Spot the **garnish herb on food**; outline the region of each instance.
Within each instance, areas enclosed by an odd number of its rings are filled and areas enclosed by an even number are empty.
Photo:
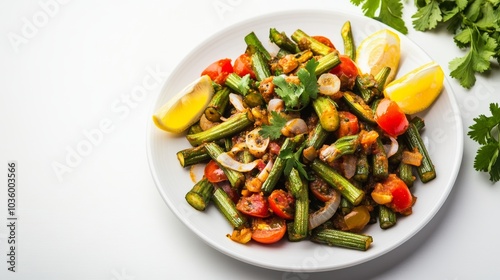
[[[462,57],[458,57],[449,62],[450,77],[457,79],[464,88],[470,89],[476,83],[476,74],[491,70],[491,63],[493,59],[499,60],[500,56],[499,33],[500,24],[499,19],[500,1],[474,0],[415,0],[414,4],[418,11],[412,15],[412,24],[414,29],[420,31],[429,31],[441,26],[446,27],[453,35],[453,39],[459,49],[464,49],[467,53]],[[365,15],[378,20],[396,29],[406,35],[408,31],[402,19],[402,0],[350,0],[354,5],[361,6]],[[378,14],[376,12],[380,6]]]
[[[398,216],[410,216],[416,197],[411,193],[417,182],[426,183],[434,179],[437,173],[419,135],[424,121],[414,117],[410,122],[397,103],[384,96],[383,92],[389,72],[398,70],[394,60],[382,57],[378,60],[382,67],[376,74],[361,73],[353,61],[355,54],[351,26],[348,21],[340,29],[346,50],[342,55],[324,34],[310,35],[298,28],[290,37],[272,27],[268,38],[280,48],[276,54],[268,52],[253,31],[244,38],[247,46],[231,66],[231,58],[222,58],[209,65],[202,73],[210,77],[215,92],[197,122],[186,130],[186,139],[193,146],[176,152],[180,165],[185,168],[197,164],[204,164],[204,177],[187,190],[185,200],[196,210],[203,211],[213,203],[233,228],[232,233],[227,235],[231,240],[241,243],[256,242],[265,244],[274,243],[284,239],[294,242],[306,240],[316,243],[367,251],[374,239],[363,232],[375,223],[385,230],[396,226]],[[376,40],[370,40],[395,47],[393,53],[399,59],[399,38],[390,37],[391,42]],[[385,13],[392,1],[381,1]],[[188,104],[190,95],[179,101],[180,106]],[[172,119],[162,118],[167,127]],[[495,128],[488,126],[488,133]],[[497,106],[491,111],[499,112]],[[478,137],[485,142],[487,137]]]
[[[470,131],[467,133],[471,139],[479,143],[480,147],[477,152],[474,162],[474,167],[477,171],[488,172],[490,176],[490,180],[495,183],[500,180],[500,162],[499,158],[500,152],[500,108],[498,103],[491,103],[490,108],[491,116],[485,116],[483,113],[474,119],[474,124],[469,127]]]

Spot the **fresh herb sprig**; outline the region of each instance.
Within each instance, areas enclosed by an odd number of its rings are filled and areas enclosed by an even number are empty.
[[[270,123],[269,125],[262,125],[260,130],[259,133],[262,137],[267,138],[271,138],[269,139],[273,140],[277,139],[282,135],[281,130],[285,125],[287,121],[287,119],[282,116],[277,112],[272,110],[271,114]]]
[[[497,182],[500,180],[500,162],[499,158],[500,152],[500,106],[496,103],[490,103],[490,111],[492,115],[488,117],[483,114],[474,119],[475,123],[469,127],[470,131],[468,133],[471,139],[475,141],[481,145],[477,152],[474,162],[474,167],[477,171],[488,172],[490,176],[490,181]]]
[[[417,12],[412,15],[412,24],[414,29],[420,31],[428,31],[436,28],[441,25],[446,27],[453,35],[454,41],[459,48],[467,51],[463,57],[458,57],[449,62],[450,76],[458,80],[462,87],[469,89],[475,85],[477,73],[483,73],[491,69],[491,62],[495,59],[500,63],[500,0],[414,0],[414,4],[417,8]],[[408,31],[402,19],[402,0],[349,0],[356,6],[360,5],[365,15],[378,20],[396,29],[406,35]]]
[[[309,103],[311,99],[316,99],[318,91],[317,79],[315,73],[316,67],[318,66],[319,62],[314,59],[310,59],[306,64],[305,67],[300,69],[297,73],[300,83],[296,84],[296,83],[287,82],[283,76],[277,76],[273,78],[273,82],[276,86],[275,92],[281,97],[284,102],[287,109],[290,110],[300,110],[306,107]]]

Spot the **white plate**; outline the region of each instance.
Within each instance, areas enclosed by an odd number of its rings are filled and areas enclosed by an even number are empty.
[[[159,130],[150,122],[147,132],[147,145],[150,168],[160,194],[177,217],[198,236],[215,249],[236,259],[258,266],[278,270],[287,270],[311,272],[339,269],[362,263],[375,258],[392,250],[411,238],[431,220],[445,201],[453,187],[462,160],[463,142],[462,124],[457,104],[447,79],[443,92],[429,110],[420,114],[426,121],[424,137],[437,171],[437,178],[427,184],[418,183],[413,187],[418,200],[411,215],[398,220],[397,226],[383,232],[376,224],[372,225],[366,233],[372,235],[374,240],[371,248],[365,252],[325,246],[306,241],[293,243],[285,240],[271,246],[267,246],[254,243],[243,245],[231,241],[225,236],[233,230],[228,223],[213,205],[204,212],[196,211],[187,204],[184,197],[193,185],[188,169],[182,168],[177,161],[176,152],[190,146],[184,137],[175,137]],[[271,44],[267,44],[269,28],[274,27],[290,35],[299,28],[311,35],[323,35],[329,37],[342,53],[343,42],[340,36],[340,28],[348,19],[351,23],[356,44],[375,31],[387,27],[379,22],[363,17],[336,12],[301,10],[265,15],[235,25],[215,34],[191,52],[170,75],[157,99],[153,111],[157,109],[176,93],[197,77],[206,66],[218,59],[227,57],[234,59],[245,50],[244,36],[253,30],[265,45],[270,48]],[[401,40],[402,59],[398,77],[432,59],[427,54],[404,35],[400,35]]]

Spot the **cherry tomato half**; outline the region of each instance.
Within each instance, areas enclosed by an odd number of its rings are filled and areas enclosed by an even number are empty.
[[[259,218],[253,219],[252,224],[252,239],[260,243],[269,244],[277,242],[282,239],[286,232],[286,224],[285,220],[276,216],[272,216],[268,218]]]
[[[338,76],[341,81],[341,88],[351,88],[354,86],[355,80],[358,74],[358,69],[356,65],[353,60],[349,57],[345,55],[339,55],[339,60],[340,58],[341,63],[330,70],[330,74],[331,73]]]
[[[233,73],[233,67],[231,63],[231,59],[227,58],[223,59],[221,59],[209,65],[201,74],[203,77],[203,75],[207,75],[211,78],[213,82],[215,82],[219,84],[224,84],[226,79],[229,74]]]
[[[375,119],[377,123],[384,132],[391,136],[396,137],[404,133],[407,129],[409,125],[406,115],[404,113],[396,103],[388,98],[384,98],[378,103],[375,114]]]
[[[290,220],[294,218],[294,214],[295,210],[294,206],[295,204],[295,200],[294,196],[290,193],[284,190],[280,189],[276,189],[269,195],[268,200],[269,206],[273,213],[280,217],[284,219]]]
[[[337,129],[336,134],[338,138],[349,135],[354,135],[358,133],[359,131],[359,125],[358,118],[353,114],[347,111],[340,111],[338,112],[339,118],[339,128]]]
[[[242,196],[238,202],[236,206],[237,210],[238,210],[244,214],[254,217],[264,218],[270,216],[269,209],[269,205],[268,200],[264,197],[262,193],[254,193],[249,196]]]
[[[329,38],[328,38],[324,36],[318,35],[314,35],[316,36],[311,36],[311,37],[325,45],[333,49],[334,50],[336,49],[334,45]]]
[[[335,194],[335,190],[323,180],[319,178],[315,178],[314,180],[309,183],[309,187],[313,195],[318,199],[323,202],[326,202],[330,200]]]
[[[243,53],[235,60],[233,68],[234,73],[235,73],[241,77],[243,77],[248,74],[250,75],[250,78],[255,79],[256,77],[254,72],[252,68],[252,64],[251,59],[249,55],[245,53]]]
[[[228,180],[227,176],[224,172],[214,160],[210,160],[205,167],[204,172],[204,174],[208,181],[212,183],[216,183]]]

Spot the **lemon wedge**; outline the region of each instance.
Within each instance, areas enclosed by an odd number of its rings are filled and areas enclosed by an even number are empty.
[[[157,110],[153,116],[153,121],[157,127],[165,131],[173,133],[180,133],[186,130],[197,121],[198,121],[212,98],[214,91],[210,77],[206,75],[203,75],[191,83],[178,93],[171,99]]]
[[[374,76],[378,74],[383,67],[390,67],[391,71],[386,81],[386,84],[393,80],[397,72],[401,55],[400,50],[400,39],[397,34],[387,29],[382,29],[368,36],[361,42],[356,51],[356,63],[360,71],[365,74],[371,74]]]
[[[384,95],[398,104],[401,109],[407,114],[412,114],[417,113],[426,109],[434,102],[441,92],[444,84],[444,73],[440,66],[435,62],[429,62],[413,70],[401,77],[393,81],[386,86],[384,90]]]

